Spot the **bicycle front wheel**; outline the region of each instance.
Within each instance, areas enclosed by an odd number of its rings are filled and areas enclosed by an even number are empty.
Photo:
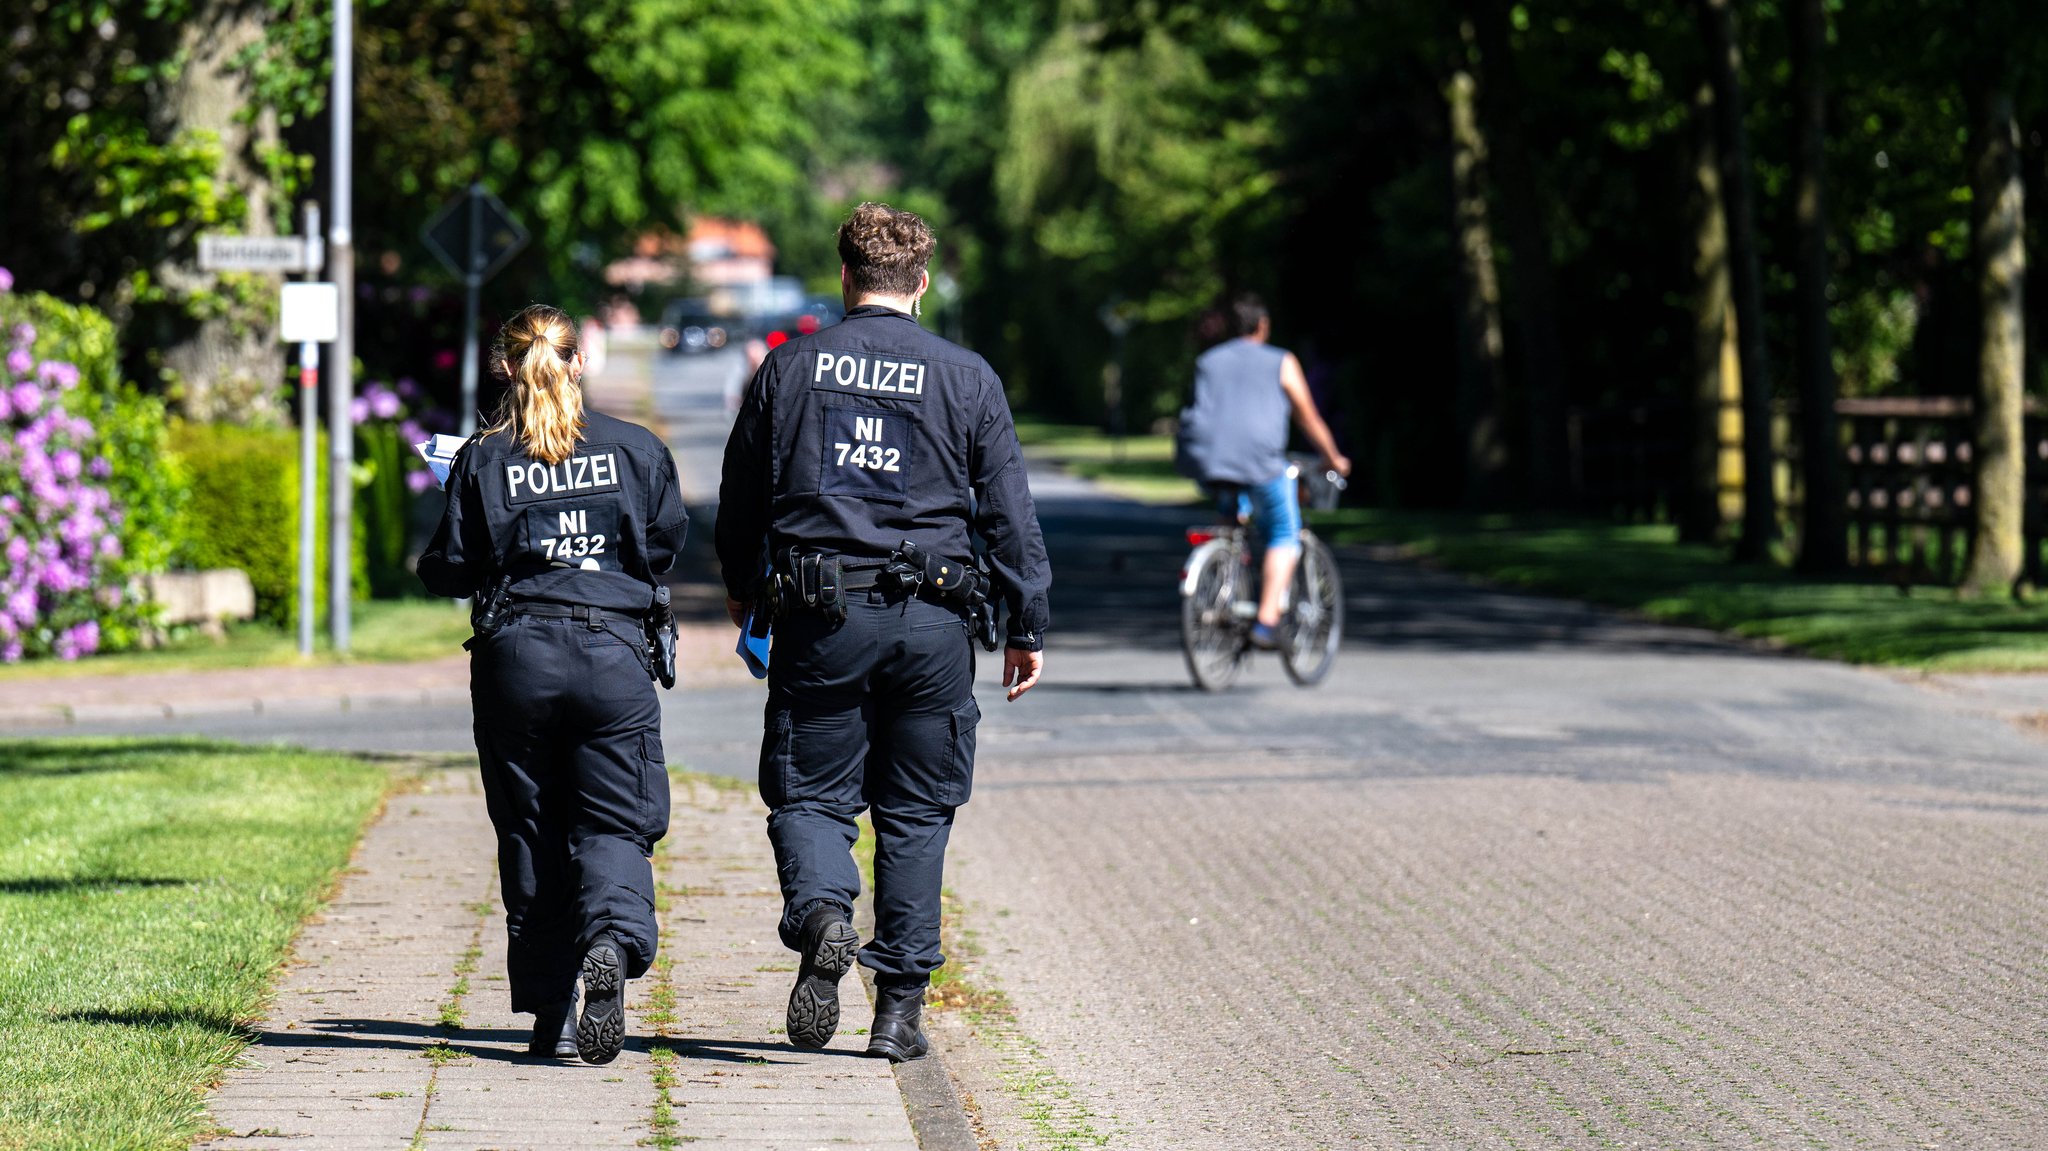
[[[1195,685],[1208,692],[1228,688],[1240,672],[1244,650],[1244,637],[1236,622],[1234,607],[1236,592],[1235,558],[1227,547],[1213,546],[1200,549],[1190,561],[1194,566],[1183,598],[1182,635],[1185,660]]]
[[[1312,686],[1322,681],[1330,670],[1342,638],[1343,614],[1343,594],[1341,580],[1331,551],[1309,531],[1302,532],[1302,551],[1290,589],[1291,604],[1282,637],[1280,654],[1285,672],[1296,685]]]

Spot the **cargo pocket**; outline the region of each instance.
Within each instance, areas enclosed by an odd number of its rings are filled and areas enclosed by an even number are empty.
[[[641,735],[640,810],[643,831],[650,844],[660,840],[667,832],[671,814],[671,798],[668,774],[660,732],[654,729]]]
[[[938,801],[944,805],[955,807],[965,804],[970,796],[976,744],[976,734],[980,713],[977,701],[971,696],[953,710],[950,716],[951,760],[942,779]]]
[[[791,763],[792,721],[790,710],[782,709],[772,713],[764,733],[763,746],[759,764],[759,787],[763,801],[772,809],[780,807],[788,802],[788,784]]]

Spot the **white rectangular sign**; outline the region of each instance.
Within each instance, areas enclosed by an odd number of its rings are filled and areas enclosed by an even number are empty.
[[[317,243],[309,244],[305,238],[297,236],[267,237],[203,234],[199,238],[199,267],[208,271],[247,271],[292,272],[319,271],[322,262]]]
[[[326,343],[338,339],[340,307],[338,286],[330,282],[289,282],[282,286],[280,313],[280,339],[287,343]]]

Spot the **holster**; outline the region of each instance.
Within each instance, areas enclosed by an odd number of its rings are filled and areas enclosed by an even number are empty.
[[[665,585],[657,585],[653,590],[650,607],[645,619],[647,650],[650,677],[667,689],[672,689],[676,679],[676,665],[678,632],[672,610],[670,589]]]
[[[473,650],[479,642],[489,638],[504,626],[509,600],[509,589],[512,579],[508,572],[498,577],[487,591],[478,595],[472,602],[471,619],[473,635],[463,643],[464,650]]]
[[[989,651],[996,651],[997,639],[996,605],[987,596],[992,584],[985,558],[977,556],[971,566],[946,558],[932,555],[918,545],[906,540],[893,553],[880,576],[914,593],[922,589],[929,598],[967,614],[973,636]]]

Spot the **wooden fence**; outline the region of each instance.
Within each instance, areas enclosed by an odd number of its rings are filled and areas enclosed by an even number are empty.
[[[1964,397],[1898,397],[1838,400],[1850,563],[1902,581],[1948,583],[1958,578],[1971,541],[1972,405]],[[1573,486],[1585,510],[1631,520],[1666,519],[1683,487],[1688,432],[1684,412],[1675,405],[1645,404],[1622,408],[1587,409],[1573,413],[1570,426]],[[2026,422],[2025,559],[2028,578],[2044,585],[2044,543],[2048,543],[2048,416],[2030,402]],[[1796,537],[1804,522],[1796,435],[1790,434],[1797,413],[1780,412],[1775,419],[1778,466],[1776,484],[1788,532]]]

